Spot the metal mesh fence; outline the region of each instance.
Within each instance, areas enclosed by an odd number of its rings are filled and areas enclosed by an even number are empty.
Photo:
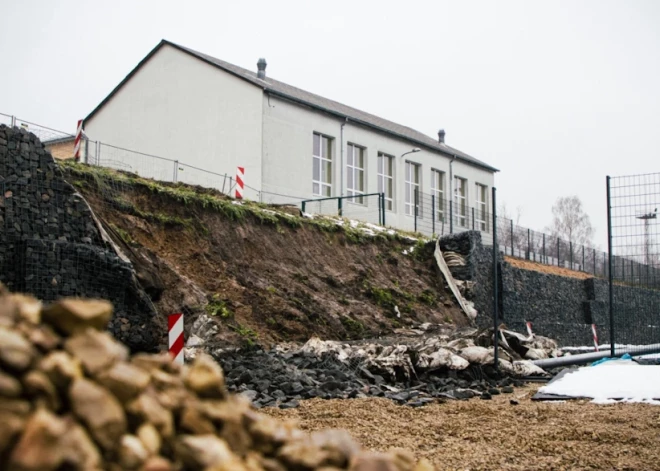
[[[658,216],[658,208],[660,204],[660,173],[607,178],[608,208],[608,230],[611,257],[609,261],[611,269],[609,289],[610,303],[610,347],[613,354],[626,351],[634,353],[640,350],[644,345],[655,344],[660,345],[660,222]]]

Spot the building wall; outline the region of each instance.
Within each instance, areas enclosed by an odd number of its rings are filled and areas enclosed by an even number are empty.
[[[449,197],[450,158],[426,149],[401,157],[405,153],[418,146],[407,141],[394,138],[355,124],[350,121],[345,122],[343,135],[344,171],[341,171],[341,130],[342,120],[284,100],[264,95],[263,152],[263,191],[289,195],[301,198],[319,198],[312,194],[312,160],[313,132],[319,132],[332,138],[333,181],[332,196],[346,195],[346,147],[349,142],[365,148],[365,167],[366,193],[378,192],[377,167],[377,158],[379,151],[395,157],[394,179],[394,209],[386,212],[386,224],[406,230],[414,230],[414,217],[405,214],[404,202],[405,188],[405,161],[421,164],[421,193],[431,194],[431,168],[445,172],[445,198]],[[492,188],[494,180],[492,172],[456,160],[453,165],[453,174],[468,180],[468,206],[474,206],[476,193],[475,182]],[[365,206],[344,202],[345,215],[357,217],[361,212],[373,219],[377,217],[376,198],[370,198]],[[273,202],[292,202],[292,200],[269,195],[265,192],[264,197]],[[335,209],[328,205],[327,211]]]
[[[48,150],[55,159],[61,160],[73,158],[74,154],[74,143],[72,139],[70,141],[54,143],[55,144],[45,144],[46,149]]]
[[[235,175],[237,165],[245,167],[246,184],[258,189],[261,177],[262,91],[257,87],[188,55],[166,44],[85,124],[85,130],[90,139],[115,146],[100,146],[100,156],[91,156],[90,161],[137,172],[141,175],[171,181],[174,177],[174,163],[122,151],[120,147],[162,157],[220,174]],[[220,188],[226,181],[221,177],[178,165],[178,181]],[[252,194],[247,189],[245,197],[256,198],[257,194]]]

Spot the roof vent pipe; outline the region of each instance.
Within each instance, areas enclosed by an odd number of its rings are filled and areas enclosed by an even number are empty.
[[[438,137],[439,143],[445,143],[445,131],[444,129],[440,129],[438,132]]]
[[[257,63],[258,70],[257,74],[257,78],[264,80],[265,80],[266,76],[266,69],[267,63],[265,59],[266,58],[260,58]]]

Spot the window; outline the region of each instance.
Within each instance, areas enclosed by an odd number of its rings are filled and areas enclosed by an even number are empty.
[[[417,216],[421,218],[421,212],[419,208],[419,199],[422,195],[419,195],[420,187],[420,165],[415,163],[406,161],[405,164],[405,214],[410,215],[415,215],[415,207],[417,204]],[[417,200],[416,197],[416,192],[417,194]]]
[[[313,137],[313,195],[332,197],[332,166],[331,145],[332,139],[326,136],[314,132]]]
[[[364,148],[349,143],[347,147],[347,195],[352,196],[363,195],[365,192],[364,175]],[[348,201],[361,204],[364,204],[364,198],[361,196],[349,199]]]
[[[459,177],[455,177],[454,182],[454,206],[458,225],[461,227],[467,227],[467,181],[464,179]]]
[[[394,157],[381,153],[379,153],[377,158],[378,164],[378,192],[385,194],[385,205],[388,210],[393,210],[393,191],[394,187],[393,182],[393,167]]]
[[[475,220],[477,229],[484,232],[488,232],[488,195],[487,186],[476,183],[476,211]]]
[[[434,209],[436,221],[440,221],[444,222],[444,202],[445,196],[444,189],[445,173],[437,170],[431,170],[431,191],[435,201],[434,202],[435,207]]]

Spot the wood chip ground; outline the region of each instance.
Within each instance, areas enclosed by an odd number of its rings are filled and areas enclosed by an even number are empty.
[[[386,399],[324,400],[303,401],[298,409],[283,410],[268,408],[261,411],[278,418],[297,420],[302,429],[312,431],[324,428],[345,428],[366,447],[375,450],[387,450],[393,447],[404,447],[419,457],[428,458],[440,470],[660,470],[660,407],[642,404],[597,405],[584,401],[549,403],[531,402],[531,398],[537,387],[517,388],[514,394],[495,396],[493,400],[452,401],[415,409],[398,405]],[[520,405],[511,405],[508,401],[517,397]]]

